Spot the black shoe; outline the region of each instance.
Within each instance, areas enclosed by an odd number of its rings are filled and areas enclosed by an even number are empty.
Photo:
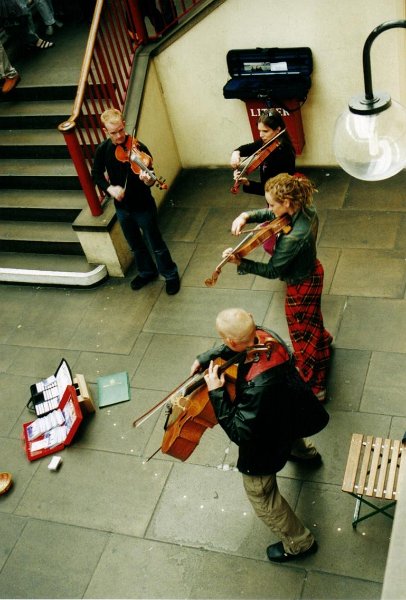
[[[306,465],[314,467],[315,466],[321,465],[322,461],[322,456],[318,453],[313,456],[308,458],[295,456],[291,454],[288,459],[288,461],[294,462],[299,464]]]
[[[304,558],[312,554],[316,553],[318,549],[318,545],[315,540],[312,545],[306,550],[300,553],[296,554],[292,554],[285,552],[282,541],[271,545],[267,549],[267,553],[268,559],[272,562],[282,563],[287,562],[293,560]]]
[[[166,283],[166,293],[169,295],[174,295],[178,293],[180,289],[180,281],[179,277],[176,278],[167,280]]]
[[[134,290],[139,290],[149,283],[155,280],[158,276],[159,275],[155,275],[147,277],[143,277],[139,275],[137,275],[131,282],[131,288]]]

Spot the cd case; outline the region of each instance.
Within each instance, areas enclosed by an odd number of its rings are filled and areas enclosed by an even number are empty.
[[[100,408],[112,405],[130,400],[131,397],[130,392],[129,377],[127,372],[120,372],[97,378],[98,398],[98,404]]]

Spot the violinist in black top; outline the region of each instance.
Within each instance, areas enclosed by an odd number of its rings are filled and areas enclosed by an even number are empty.
[[[268,109],[263,111],[258,119],[258,131],[261,139],[251,143],[242,145],[232,152],[230,162],[231,166],[234,170],[234,179],[240,181],[244,192],[252,194],[264,196],[264,187],[267,180],[282,172],[285,172],[293,175],[296,170],[295,163],[296,157],[294,149],[287,130],[277,137],[278,143],[277,147],[266,157],[259,167],[260,181],[255,181],[250,179],[245,176],[240,177],[241,168],[240,165],[242,158],[250,156],[260,149],[265,144],[285,129],[285,124],[282,117],[276,109]]]
[[[138,290],[157,278],[159,273],[166,279],[166,292],[170,295],[176,294],[180,288],[178,269],[161,234],[158,224],[158,211],[150,189],[157,180],[150,168],[133,170],[130,160],[124,161],[117,157],[117,150],[121,150],[121,156],[129,137],[125,130],[125,123],[121,112],[116,109],[108,109],[102,113],[101,118],[107,138],[96,149],[92,172],[93,182],[113,198],[118,220],[129,245],[134,254],[138,274],[131,282],[131,289]],[[149,149],[137,140],[137,147],[141,154],[151,157]]]

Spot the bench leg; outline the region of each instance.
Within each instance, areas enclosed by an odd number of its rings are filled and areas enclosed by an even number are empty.
[[[389,518],[393,520],[393,516],[385,511],[387,510],[396,504],[396,501],[391,502],[380,508],[368,501],[364,499],[362,495],[350,494],[356,498],[356,504],[352,523],[352,527],[355,529],[358,523],[379,513],[383,514]],[[363,503],[375,510],[361,517],[359,515],[360,513],[361,503]]]

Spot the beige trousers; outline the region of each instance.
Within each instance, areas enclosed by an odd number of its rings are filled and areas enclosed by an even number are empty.
[[[6,78],[12,78],[17,75],[17,71],[11,65],[5,50],[2,44],[0,42],[0,79]]]
[[[248,497],[256,514],[271,530],[282,542],[284,547],[285,552],[292,554],[298,554],[308,549],[313,543],[314,537],[308,528],[307,529],[295,514],[290,506],[279,491],[275,474],[264,476],[253,476],[242,474],[244,487]]]

